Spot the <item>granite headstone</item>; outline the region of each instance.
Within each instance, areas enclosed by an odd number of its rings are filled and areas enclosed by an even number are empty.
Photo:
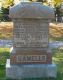
[[[54,13],[53,9],[47,6],[42,5],[42,3],[34,2],[21,2],[23,3],[19,3],[19,4],[14,6],[10,8],[10,13],[9,15],[12,19],[14,25],[13,30],[13,48],[11,48],[10,57],[11,58],[7,60],[6,67],[6,75],[7,77],[20,79],[21,78],[35,78],[40,77],[38,78],[43,77],[56,77],[56,65],[54,64],[52,64],[52,53],[50,49],[49,48],[49,22],[54,19]]]

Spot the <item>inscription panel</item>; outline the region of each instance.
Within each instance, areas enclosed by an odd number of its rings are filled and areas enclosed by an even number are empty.
[[[17,55],[16,57],[16,61],[19,62],[46,62],[46,55]]]
[[[47,47],[48,45],[48,23],[45,23],[40,20],[26,20],[28,21],[24,20],[20,20],[22,21],[16,21],[14,25],[15,26],[14,29],[14,45],[17,47]]]

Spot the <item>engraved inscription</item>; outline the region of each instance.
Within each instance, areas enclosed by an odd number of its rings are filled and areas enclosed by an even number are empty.
[[[46,55],[17,55],[16,57],[16,61],[19,62],[46,62]]]
[[[33,19],[32,21],[25,21],[17,22],[19,21],[15,22],[14,33],[14,43],[16,47],[47,47],[48,45],[48,24],[43,22],[43,24],[41,20],[39,23],[39,20],[34,22],[33,23]]]

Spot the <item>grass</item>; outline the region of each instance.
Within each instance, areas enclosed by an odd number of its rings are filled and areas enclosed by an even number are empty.
[[[8,59],[9,57],[9,48],[0,48],[0,65],[5,65],[7,57]]]
[[[2,80],[3,76],[5,79],[5,69],[6,59],[9,58],[9,48],[0,48],[0,80]],[[3,80],[4,80],[4,79],[3,78]]]
[[[50,39],[50,41],[63,41],[63,37],[55,37],[51,36]]]
[[[56,79],[52,78],[34,78],[22,79],[23,80],[63,80],[63,50],[61,50],[58,48],[56,49],[52,49],[53,55],[53,62],[56,63],[57,67],[57,78]],[[0,80],[12,80],[10,79],[6,79],[5,73],[5,69],[6,59],[10,57],[9,52],[9,48],[0,48]]]
[[[57,67],[57,79],[55,80],[63,80],[63,48],[61,51],[58,47],[57,49],[52,49],[53,53],[53,62],[56,63]]]

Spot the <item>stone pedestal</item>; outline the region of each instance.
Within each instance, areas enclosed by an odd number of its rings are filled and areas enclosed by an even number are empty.
[[[44,50],[40,49],[36,49],[32,50],[34,49],[28,49],[30,48],[26,49],[24,48],[23,50],[23,47],[21,51],[21,49],[15,49],[12,47],[10,51],[10,55],[11,53],[10,58],[10,63],[13,64],[52,64],[52,53],[50,49],[42,49]]]
[[[8,78],[16,79],[27,78],[37,78],[48,77],[46,78],[51,77],[56,77],[56,65],[54,64],[25,64],[15,65],[11,65],[10,63],[10,59],[7,59],[6,68],[6,74]]]
[[[14,26],[13,29],[13,48],[11,48],[10,55],[10,59],[7,59],[6,68],[6,76],[9,78],[15,79],[28,78],[33,78],[50,77],[56,77],[56,68],[55,64],[52,64],[52,53],[50,49],[49,48],[49,22],[54,19],[54,12],[52,8],[42,5],[42,3],[34,2],[23,2],[19,4],[12,7],[11,7],[9,12],[10,12],[9,16],[12,18]]]

